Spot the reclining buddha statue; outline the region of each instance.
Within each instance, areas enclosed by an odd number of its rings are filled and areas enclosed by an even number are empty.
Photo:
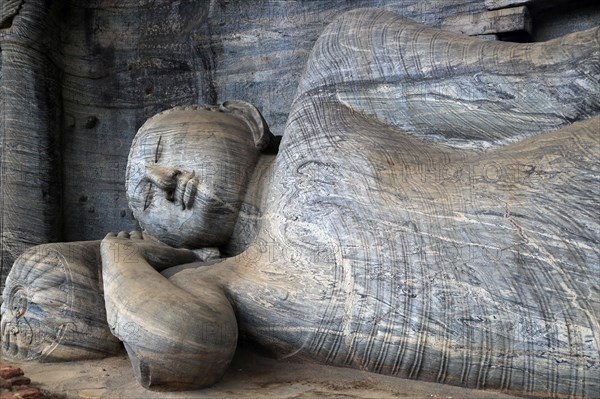
[[[600,365],[598,203],[600,100],[600,27],[543,43],[525,44],[485,41],[420,25],[386,11],[363,9],[342,14],[327,27],[312,49],[280,144],[256,107],[241,101],[173,108],[150,118],[139,130],[131,146],[125,181],[129,204],[143,231],[110,233],[100,242],[49,244],[29,250],[17,260],[7,280],[2,311],[2,339],[5,352],[19,358],[46,361],[82,359],[116,354],[123,342],[138,381],[149,389],[179,390],[200,388],[218,382],[233,357],[239,334],[281,358],[294,357],[401,377],[525,395],[593,397],[600,391]]]

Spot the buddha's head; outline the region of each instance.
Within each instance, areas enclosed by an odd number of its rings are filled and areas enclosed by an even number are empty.
[[[218,106],[200,106],[178,107],[162,112],[151,118],[139,129],[133,141],[127,165],[126,186],[129,205],[141,227],[151,235],[172,246],[194,248],[223,245],[230,239],[250,177],[261,151],[273,151],[276,143],[259,111],[248,102],[230,101]]]

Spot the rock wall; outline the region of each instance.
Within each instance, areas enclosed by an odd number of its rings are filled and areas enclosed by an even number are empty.
[[[188,1],[179,2],[163,1],[153,2],[140,9],[139,1],[113,2],[70,2],[63,9],[62,44],[64,126],[63,135],[63,175],[64,239],[68,241],[101,238],[107,231],[135,228],[124,195],[123,185],[125,166],[130,143],[135,132],[148,117],[164,109],[183,104],[198,103],[215,103],[231,99],[241,99],[255,104],[263,113],[275,134],[282,134],[297,83],[309,52],[320,31],[335,15],[355,7],[378,6],[394,10],[429,24],[438,24],[441,16],[483,10],[482,0],[442,0],[425,3],[416,0],[376,1],[328,1],[304,2],[280,1],[258,2],[228,1]]]
[[[50,59],[51,50],[57,48],[59,31],[54,19],[47,17],[53,13],[51,3],[43,0],[32,0],[27,2],[11,0],[3,3],[0,13],[0,46],[2,59],[1,116],[1,136],[0,211],[1,241],[0,277],[2,282],[17,255],[30,246],[44,242],[61,240],[62,208],[61,204],[60,157],[61,108],[60,95],[60,68]]]
[[[156,0],[72,0],[36,1],[6,0],[0,6],[0,90],[0,142],[2,165],[0,206],[2,237],[0,276],[1,283],[16,256],[32,245],[52,241],[92,240],[103,237],[107,232],[135,228],[136,224],[127,205],[124,190],[125,167],[130,144],[135,132],[150,115],[177,105],[195,103],[215,103],[231,99],[239,99],[253,103],[261,110],[275,134],[281,135],[309,52],[322,29],[338,14],[358,7],[375,7],[393,11],[420,22],[459,31],[494,39],[515,32],[527,32],[531,21],[529,12],[543,2],[536,0],[351,0],[323,0],[309,1],[275,0],[252,2],[240,0]],[[541,39],[578,27],[572,24],[540,33]],[[583,0],[569,4],[582,4],[597,11],[599,7]],[[41,27],[44,34],[38,36],[27,33]],[[30,41],[16,47],[10,43],[22,43],[23,37]]]

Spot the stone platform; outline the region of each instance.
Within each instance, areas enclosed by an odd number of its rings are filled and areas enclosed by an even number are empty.
[[[292,399],[323,398],[371,398],[375,399],[400,398],[423,399],[507,399],[516,397],[495,392],[474,390],[432,383],[420,382],[390,377],[357,370],[286,360],[276,360],[262,356],[252,349],[244,348],[237,352],[232,364],[222,381],[213,387],[198,391],[169,393],[147,391],[136,383],[128,360],[125,355],[96,361],[46,364],[17,362],[9,362],[15,366],[20,367],[31,380],[33,386],[39,387],[44,393],[53,398],[131,399],[136,398],[204,398],[208,399],[247,398],[288,398]]]

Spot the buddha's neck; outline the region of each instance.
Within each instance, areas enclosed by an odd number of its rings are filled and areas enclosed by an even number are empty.
[[[243,203],[230,241],[226,246],[221,249],[223,257],[233,256],[242,252],[254,238],[260,226],[260,221],[266,207],[268,188],[272,181],[272,175],[274,168],[276,155],[261,155],[258,160],[256,165],[248,180]]]

